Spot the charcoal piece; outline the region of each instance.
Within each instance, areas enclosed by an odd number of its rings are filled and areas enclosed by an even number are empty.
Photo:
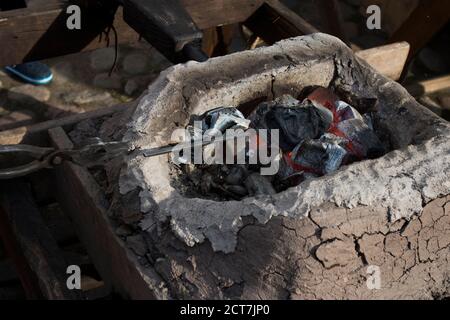
[[[283,181],[295,175],[298,176],[300,172],[299,171],[294,169],[292,160],[290,160],[290,156],[287,154],[283,154],[283,156],[279,159],[277,159],[278,163],[278,171],[276,175],[276,180],[279,181]]]
[[[326,133],[319,138],[320,142],[339,144],[337,145],[344,146],[348,143],[348,139],[336,135],[331,133]]]
[[[232,185],[241,185],[244,181],[248,175],[248,173],[244,166],[238,166],[238,165],[230,168],[229,172],[225,179],[225,183]]]
[[[266,176],[263,176],[258,173],[253,173],[249,175],[245,181],[245,185],[247,189],[250,196],[267,195],[275,194],[276,192],[274,188],[271,183]]]
[[[312,104],[309,100],[306,100],[294,108],[272,103],[262,103],[257,108],[250,116],[251,123],[251,127],[255,129],[268,129],[268,131],[275,129],[279,129],[279,145],[283,152],[287,152],[291,151],[300,143],[305,140],[318,138],[329,129],[329,124],[322,114],[320,110]],[[268,142],[271,143],[270,138],[270,131],[268,134]]]
[[[376,112],[378,108],[378,99],[374,97],[373,98],[369,97],[363,98],[359,97],[355,97],[353,94],[346,92],[340,92],[339,95],[341,99],[346,101],[352,106],[360,112],[360,114],[365,114],[369,112]]]
[[[228,129],[248,129],[250,122],[251,121],[247,120],[239,110],[233,107],[221,107],[211,110],[210,110],[199,116],[195,115],[191,117],[190,122],[188,129],[193,137],[198,138],[200,134],[204,134],[208,130],[212,130],[211,135],[217,132],[224,133]],[[201,128],[195,126],[195,122],[201,122]]]
[[[238,185],[225,185],[224,188],[229,192],[233,193],[238,196],[243,197],[247,196],[248,195],[248,191],[245,187]]]
[[[354,108],[350,105],[345,102],[341,101],[337,101],[335,105],[336,107],[336,113],[338,114],[339,120],[339,121],[343,121],[351,119],[358,119],[363,120],[363,118],[361,114]]]
[[[135,253],[140,256],[144,256],[147,252],[148,251],[148,247],[145,241],[143,236],[140,234],[136,234],[138,235],[128,236],[126,239],[127,246]]]
[[[295,165],[296,165],[308,172],[319,174],[328,174],[338,170],[347,154],[347,152],[343,146],[346,140],[331,134],[327,134],[316,140],[308,140],[296,147],[293,152],[292,159]]]
[[[374,131],[374,123],[373,114],[371,113],[367,113],[363,115],[363,117],[364,121],[371,130]]]
[[[323,87],[318,87],[314,88],[309,88],[310,93],[307,93],[306,99],[308,99],[314,102],[315,103],[320,104],[324,106],[328,104],[331,105],[335,105],[335,104],[339,99],[339,98],[334,92],[327,88]]]
[[[190,181],[196,186],[200,185],[202,180],[202,174],[203,174],[201,170],[198,170],[194,164],[188,164],[183,167],[186,174]]]
[[[354,107],[358,109],[360,113],[365,114],[371,112],[377,112],[379,107],[378,102],[378,98],[360,98],[354,105]]]
[[[277,185],[281,184],[287,187],[293,186],[299,184],[301,181],[301,177],[304,172],[305,171],[299,171],[295,169],[294,168],[291,163],[287,161],[284,157],[280,162],[279,170],[277,173],[275,181],[276,181]]]
[[[201,183],[200,188],[202,193],[204,194],[208,194],[214,186],[215,185],[213,176],[210,174],[205,172],[202,177],[201,179]]]
[[[288,188],[293,187],[307,180],[319,177],[320,175],[310,172],[306,172],[293,167],[293,161],[287,159],[290,159],[288,155],[286,155],[279,161],[279,170],[275,178],[274,186],[277,191],[280,192]]]
[[[335,120],[333,112],[323,105],[314,101],[310,100],[305,100],[302,104],[302,106],[307,107],[314,107],[319,114],[321,118],[321,119],[324,123],[324,127],[329,128]]]
[[[301,102],[290,95],[289,94],[285,94],[280,97],[277,98],[271,102],[274,106],[278,105],[281,106],[294,108],[298,107],[301,103]]]
[[[375,158],[381,156],[386,153],[383,145],[378,137],[363,120],[359,119],[350,119],[340,122],[337,127],[351,143],[351,152],[356,156],[361,159],[370,158],[370,159]]]

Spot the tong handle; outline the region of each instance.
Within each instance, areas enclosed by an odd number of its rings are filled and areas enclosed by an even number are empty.
[[[13,167],[13,168],[4,169],[0,169],[0,180],[5,180],[17,178],[25,176],[36,172],[49,167],[49,164],[46,162],[35,160],[25,165]]]
[[[55,152],[55,148],[47,148],[39,147],[28,145],[22,145],[0,145],[0,156],[4,154],[18,155],[22,154],[34,159],[34,160],[26,164],[9,168],[4,169],[0,169],[0,180],[11,179],[24,176],[33,173],[42,169],[50,167],[49,159],[45,158],[54,152]]]
[[[3,154],[10,154],[14,153],[17,154],[21,153],[26,154],[33,158],[38,159],[55,151],[55,149],[53,148],[38,147],[36,146],[22,144],[18,144],[16,145],[0,145],[0,155]]]

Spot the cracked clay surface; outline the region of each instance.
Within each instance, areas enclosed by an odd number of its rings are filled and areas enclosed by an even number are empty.
[[[122,160],[108,172],[113,199],[110,215],[119,221],[132,225],[140,236],[127,243],[140,258],[145,267],[152,270],[151,284],[157,298],[243,298],[247,299],[380,298],[441,298],[449,295],[450,243],[450,126],[418,104],[400,85],[376,73],[363,62],[353,56],[350,49],[336,38],[321,33],[282,41],[273,46],[212,59],[204,63],[189,63],[172,67],[162,74],[141,97],[123,138],[135,147],[151,147],[168,143],[173,130],[185,125],[191,113],[199,113],[223,105],[238,105],[264,96],[269,100],[286,93],[296,96],[305,86],[318,85],[332,88],[340,94],[351,95],[359,99],[377,98],[379,124],[388,134],[393,151],[378,159],[365,161],[344,167],[334,174],[305,182],[276,195],[223,202],[183,197],[170,185],[168,157],[143,158],[132,155]],[[370,265],[380,267],[381,290],[369,290],[366,284]]]

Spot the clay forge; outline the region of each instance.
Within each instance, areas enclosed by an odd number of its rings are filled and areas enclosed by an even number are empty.
[[[353,55],[352,51],[336,38],[321,33],[282,41],[273,46],[212,59],[204,63],[191,62],[173,67],[162,73],[141,97],[123,138],[135,148],[148,148],[168,144],[173,130],[186,127],[192,115],[199,115],[218,107],[233,106],[247,114],[263,101],[272,101],[285,95],[299,98],[311,87],[327,87],[363,115],[370,111],[375,133],[383,145],[383,152],[374,157],[342,166],[336,171],[302,181],[298,184],[267,194],[250,195],[241,199],[214,199],[187,193],[168,155],[148,158],[131,154],[119,165],[116,181],[109,181],[116,190],[110,215],[123,224],[130,224],[135,234],[122,237],[133,249],[137,236],[145,240],[145,249],[136,251],[144,265],[153,271],[155,296],[159,298],[272,298],[423,298],[444,297],[450,295],[450,126],[420,105],[398,84],[380,75]],[[375,271],[380,273],[381,286],[374,289],[368,282]],[[138,218],[132,222],[125,222],[132,212]]]

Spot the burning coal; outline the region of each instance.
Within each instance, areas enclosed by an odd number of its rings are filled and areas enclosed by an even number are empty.
[[[318,87],[301,102],[288,94],[273,101],[260,103],[246,119],[236,107],[220,108],[209,111],[202,115],[193,115],[187,128],[188,140],[197,141],[206,137],[230,136],[230,130],[237,130],[245,134],[247,139],[241,140],[227,139],[207,145],[201,144],[204,162],[199,162],[199,158],[195,159],[190,152],[186,152],[173,163],[173,169],[177,172],[173,181],[188,196],[196,197],[200,196],[220,200],[234,199],[239,200],[245,197],[276,193],[298,184],[306,180],[335,172],[342,166],[366,159],[379,157],[387,151],[374,131],[372,118],[369,113],[362,115],[351,105],[343,101],[328,89]],[[260,173],[267,166],[277,169],[269,175]],[[269,150],[269,154],[260,152]]]

